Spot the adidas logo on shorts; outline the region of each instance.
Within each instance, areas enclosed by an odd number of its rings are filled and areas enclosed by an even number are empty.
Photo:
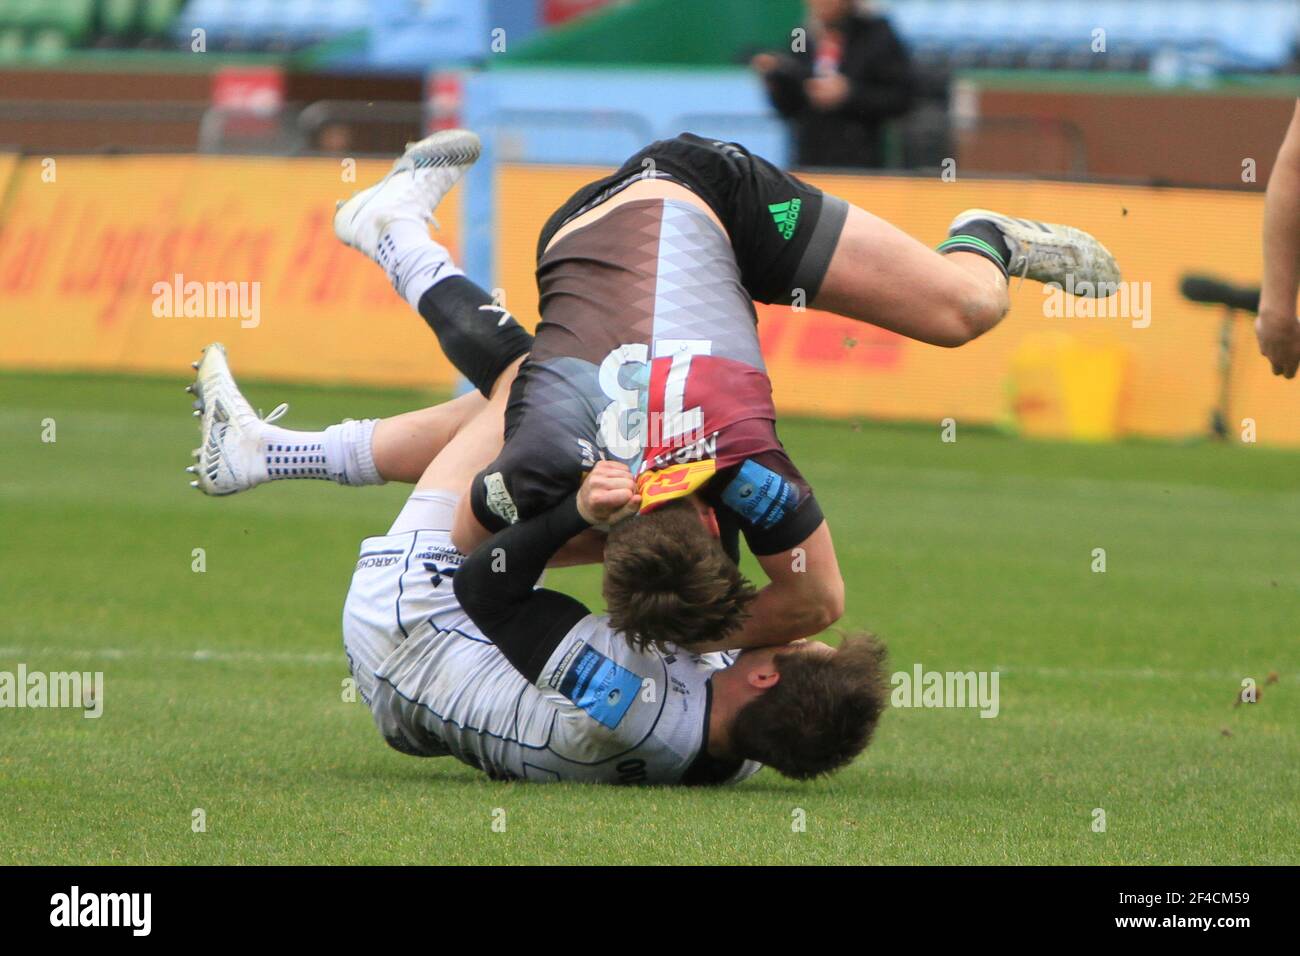
[[[798,197],[785,202],[772,204],[767,207],[784,239],[789,240],[792,236],[797,226],[802,202]]]

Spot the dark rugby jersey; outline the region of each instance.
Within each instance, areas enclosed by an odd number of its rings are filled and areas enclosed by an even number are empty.
[[[743,285],[729,240],[701,209],[674,199],[632,200],[555,242],[538,263],[541,320],[531,354],[512,390],[503,451],[476,479],[471,493],[475,514],[492,531],[552,507],[577,485],[599,457],[623,460],[635,474],[693,461],[714,459],[718,471],[702,492],[726,526],[738,526],[755,554],[774,554],[800,544],[823,520],[813,494],[777,438],[771,387],[761,356],[752,299]]]

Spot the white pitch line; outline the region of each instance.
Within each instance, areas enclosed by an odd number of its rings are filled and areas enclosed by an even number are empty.
[[[1226,681],[1238,683],[1246,677],[1254,677],[1258,683],[1263,683],[1269,672],[1255,673],[1240,671],[1236,672],[1223,670],[1183,671],[1142,668],[1075,669],[1062,667],[1021,666],[1001,666],[994,669],[1001,673],[1013,677],[1024,676],[1047,679],[1090,680],[1175,681],[1189,680],[1208,681]],[[1292,681],[1293,675],[1279,675],[1279,681]]]

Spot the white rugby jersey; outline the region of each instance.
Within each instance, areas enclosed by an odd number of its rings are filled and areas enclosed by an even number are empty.
[[[560,641],[535,684],[527,680],[478,629],[457,603],[451,580],[465,558],[452,547],[447,530],[422,530],[370,538],[363,543],[344,611],[345,647],[359,688],[384,738],[398,750],[418,756],[453,756],[495,778],[633,784],[734,783],[753,775],[762,766],[752,761],[721,763],[704,755],[710,700],[709,676],[732,663],[730,655],[635,650],[597,614],[584,617]]]

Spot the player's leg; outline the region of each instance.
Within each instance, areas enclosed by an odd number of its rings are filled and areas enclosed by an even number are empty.
[[[505,369],[530,350],[532,338],[507,311],[460,270],[445,247],[430,238],[428,226],[440,201],[479,156],[479,139],[470,131],[449,129],[412,144],[381,181],[340,203],[334,218],[334,231],[341,241],[368,256],[383,269],[397,292],[426,320],[451,363],[486,397]]]
[[[505,411],[511,390],[507,387],[495,390],[490,399],[481,401],[458,427],[447,442],[427,464],[416,484],[417,491],[437,491],[458,496],[464,496],[476,474],[497,456],[503,445]],[[518,363],[505,374],[512,381]]]
[[[1070,227],[1015,219],[984,210],[968,210],[954,219],[948,239],[935,252],[875,215],[851,205],[812,303],[814,307],[871,323],[932,344],[957,347],[993,328],[1008,311],[1007,281],[1011,275],[1060,284],[1080,294],[1106,296],[1112,293],[1119,280],[1118,268],[1109,252],[1089,234]]]
[[[468,420],[488,403],[478,392],[470,392],[445,403],[409,412],[377,421],[371,435],[371,452],[377,472],[386,481],[415,484],[436,456],[441,452]]]
[[[500,374],[489,389],[489,399],[478,392],[471,392],[439,405],[380,420],[375,425],[371,439],[371,451],[377,471],[385,480],[416,484],[423,488],[431,465],[470,422],[495,416],[497,430],[496,447],[500,447],[505,406],[522,359],[517,359]]]
[[[1009,310],[1007,272],[987,256],[967,251],[954,251],[945,255],[931,249],[879,217],[850,204],[840,235],[811,305],[816,308],[863,321],[927,343],[948,347],[961,345],[994,327]]]
[[[476,391],[437,405],[385,419],[348,420],[317,431],[287,429],[274,423],[287,411],[287,405],[278,406],[266,419],[257,415],[240,391],[230,371],[223,346],[215,344],[206,348],[193,389],[197,413],[202,419],[200,447],[193,450],[197,463],[186,470],[195,475],[192,485],[210,495],[229,495],[269,481],[292,479],[323,479],[346,485],[382,484],[387,481],[416,483],[432,461],[469,419],[490,403]],[[489,390],[503,402],[518,366],[518,361],[505,370]]]

